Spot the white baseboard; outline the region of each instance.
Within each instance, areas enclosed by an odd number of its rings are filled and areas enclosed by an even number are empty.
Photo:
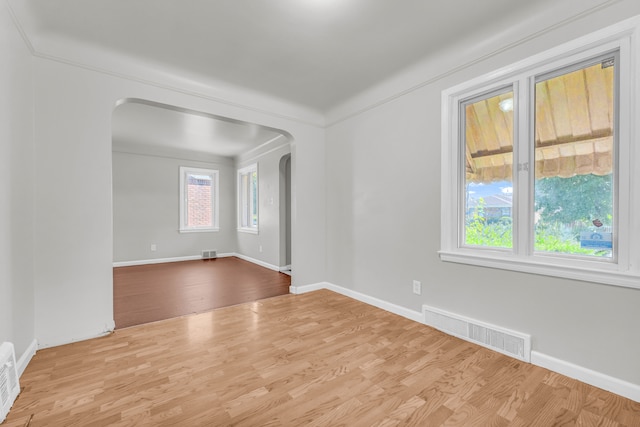
[[[122,267],[164,263],[196,260],[200,260],[202,259],[201,255],[192,255],[194,256],[189,256],[166,258],[161,258],[141,260],[113,262],[113,267]],[[282,271],[282,268],[257,259],[249,257],[245,255],[237,253],[223,253],[217,255],[217,258],[232,257],[236,257],[244,260],[278,272]]]
[[[349,289],[327,282],[321,282],[319,283],[301,286],[290,286],[290,293],[295,294],[300,294],[321,289],[327,289],[381,309],[420,323],[423,323],[423,315],[421,312],[408,309],[368,295]]]
[[[282,272],[288,271],[290,272],[292,268],[291,269],[291,265],[287,265],[279,267],[279,271]]]
[[[63,338],[58,336],[49,336],[45,338],[40,337],[38,344],[38,349],[42,349],[60,346],[76,342],[84,341],[96,338],[107,336],[113,333],[115,329],[115,319],[107,319],[100,327],[89,329],[76,334],[70,339],[67,337]]]
[[[17,366],[16,367],[18,371],[18,376],[22,376],[26,368],[33,357],[35,355],[38,348],[38,343],[35,338],[31,343],[16,362]]]
[[[254,258],[249,257],[245,255],[234,253],[233,256],[244,260],[256,264],[274,271],[280,271],[280,267],[274,265]]]
[[[194,255],[192,256],[173,257],[167,258],[161,258],[129,261],[113,262],[113,267],[121,267],[143,265],[176,262],[198,260],[202,259],[202,255]],[[234,253],[225,253],[223,254],[218,254],[217,257],[220,258],[234,256],[238,256]]]
[[[49,348],[56,347],[73,343],[85,341],[93,339],[107,336],[113,333],[113,330],[104,330],[94,333],[85,333],[81,335],[75,336],[71,338],[58,336],[54,337],[48,337],[44,339],[39,340],[38,345],[38,350]]]
[[[531,355],[531,363],[585,383],[611,392],[635,401],[640,403],[640,385],[631,383],[566,361],[538,352],[532,350]]]
[[[322,289],[329,289],[330,283],[326,282],[320,282],[320,283],[304,285],[300,286],[290,286],[289,291],[292,294],[302,294]]]

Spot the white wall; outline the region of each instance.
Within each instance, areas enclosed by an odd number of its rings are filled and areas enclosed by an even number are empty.
[[[34,175],[33,166],[33,96],[32,85],[33,79],[31,54],[13,23],[5,2],[0,5],[0,92],[0,167],[0,342],[9,341],[15,344],[16,354],[19,358],[35,338],[34,321],[33,248],[34,244],[33,221],[34,202],[33,197]]]
[[[251,155],[240,156],[236,165],[237,170],[255,163],[258,167],[259,227],[258,234],[237,232],[238,253],[266,263],[276,267],[282,267],[280,260],[280,246],[281,242],[280,223],[280,159],[290,153],[289,143],[276,149],[269,149],[266,153]]]
[[[41,346],[49,346],[94,336],[113,328],[112,266],[113,255],[111,117],[117,101],[126,98],[138,98],[281,129],[292,135],[294,163],[300,166],[305,176],[297,177],[294,168],[294,194],[293,242],[296,271],[293,282],[302,284],[322,281],[325,277],[324,216],[324,129],[294,119],[243,107],[233,102],[219,102],[203,93],[197,94],[144,83],[43,58],[35,58],[35,147],[36,199],[35,234],[36,240],[35,265],[36,333]]]
[[[440,149],[441,91],[451,86],[496,69],[640,12],[640,2],[624,0],[574,19],[551,11],[535,32],[531,22],[494,37],[439,56],[397,76],[331,112],[329,116],[332,123],[327,130],[327,277],[329,282],[417,311],[425,304],[533,335],[533,350],[640,386],[640,342],[637,331],[640,318],[640,290],[631,289],[441,262],[438,257],[440,230]],[[412,293],[412,278],[423,282],[422,296]],[[574,4],[576,14],[581,10],[580,2],[562,1],[562,7]],[[566,20],[553,29],[553,24],[562,19]]]
[[[131,153],[113,150],[113,231],[114,245],[113,262],[135,261],[192,256],[199,256],[202,250],[214,249],[221,253],[232,253],[236,251],[235,190],[235,168],[232,158],[218,158],[216,162],[211,161],[198,161],[154,155]],[[214,169],[219,171],[219,232],[179,233],[179,170],[180,166]],[[151,251],[151,243],[156,245],[157,251]]]

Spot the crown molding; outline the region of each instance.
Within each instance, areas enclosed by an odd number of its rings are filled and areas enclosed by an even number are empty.
[[[33,56],[36,52],[34,46],[23,27],[14,10],[9,1],[5,0],[6,7],[16,28],[24,42],[26,47],[30,51]]]
[[[254,107],[245,103],[236,102],[226,98],[211,95],[198,91],[170,84],[160,82],[153,79],[144,78],[136,75],[112,70],[105,68],[84,63],[59,56],[48,54],[34,50],[33,57],[60,63],[82,69],[107,75],[113,77],[138,83],[202,99],[261,114],[318,128],[324,128],[325,124],[323,120],[313,120],[300,118],[292,115],[278,113],[270,109]],[[208,86],[204,82],[203,86]]]

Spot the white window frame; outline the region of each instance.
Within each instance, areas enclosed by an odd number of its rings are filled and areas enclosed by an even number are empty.
[[[259,234],[259,181],[258,164],[255,163],[242,168],[237,171],[237,210],[238,214],[237,217],[238,223],[237,230],[240,232],[255,234]],[[243,200],[242,183],[242,177],[256,172],[256,192],[255,196],[256,202],[256,212],[257,220],[255,225],[249,224],[244,224],[244,215],[249,215],[251,210],[252,202],[253,198],[251,192],[247,193],[248,200]],[[245,206],[248,211],[249,212],[245,212]]]
[[[188,167],[180,167],[180,192],[179,197],[180,203],[180,216],[179,233],[205,232],[219,232],[219,170]],[[186,177],[191,174],[204,175],[211,177],[213,185],[211,189],[212,193],[211,202],[212,200],[212,211],[211,226],[188,227],[187,220],[188,194],[186,190],[188,182]]]
[[[442,91],[442,142],[441,243],[440,258],[444,261],[553,276],[640,289],[640,239],[631,237],[640,235],[640,167],[632,167],[640,164],[640,148],[636,148],[636,123],[639,119],[635,105],[640,99],[640,87],[637,37],[640,30],[640,17],[635,17],[472,80]],[[461,101],[511,85],[514,91],[514,139],[531,141],[533,133],[533,113],[530,109],[536,76],[579,63],[612,51],[619,51],[619,59],[616,65],[619,75],[617,146],[617,233],[614,244],[617,248],[617,257],[608,261],[534,252],[531,219],[533,202],[532,185],[534,178],[534,166],[519,172],[515,166],[527,162],[532,165],[533,148],[529,147],[529,153],[524,153],[514,145],[514,213],[514,236],[513,249],[504,249],[464,246],[461,242],[462,231],[461,206],[463,202],[464,165],[459,141],[462,130],[459,105]],[[518,179],[521,174],[529,174],[523,179]]]

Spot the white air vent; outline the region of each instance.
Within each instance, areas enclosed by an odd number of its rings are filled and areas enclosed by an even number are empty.
[[[528,335],[512,331],[452,313],[424,305],[423,307],[424,323],[444,332],[457,337],[480,345],[526,362],[530,362],[531,342],[531,337]]]
[[[20,390],[19,379],[16,366],[14,348],[12,343],[7,342],[0,344],[0,422],[4,421]]]
[[[202,258],[205,259],[212,259],[217,258],[217,254],[216,250],[203,250],[202,253]]]

